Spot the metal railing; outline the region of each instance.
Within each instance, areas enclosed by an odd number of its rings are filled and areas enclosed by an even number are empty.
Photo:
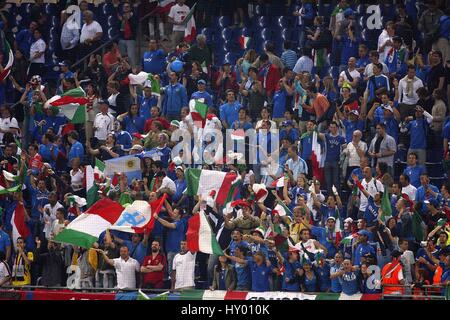
[[[382,286],[381,300],[385,299],[414,300],[446,300],[446,296],[441,294],[441,290],[446,288],[442,285],[427,285],[417,286],[414,284],[409,285],[393,284],[386,284]],[[385,289],[389,287],[401,288],[408,293],[396,294],[386,294]]]
[[[75,70],[75,66],[76,68],[79,64],[84,63],[83,70],[85,69],[86,65],[86,61],[92,54],[96,54],[97,52],[102,51],[102,57],[104,53],[104,49],[110,44],[115,41],[119,38],[119,35],[117,35],[112,38],[98,47],[93,50],[89,53],[77,61],[73,64],[72,64],[70,68],[71,70]]]

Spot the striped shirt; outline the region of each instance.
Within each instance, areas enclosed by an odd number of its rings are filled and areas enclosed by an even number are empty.
[[[289,68],[289,69],[293,69],[297,61],[297,55],[294,51],[289,49],[289,50],[284,51],[281,56],[281,60],[285,66]]]
[[[294,181],[297,181],[297,177],[301,174],[308,174],[308,167],[305,161],[299,155],[297,161],[294,161],[292,158],[288,160],[287,161],[286,163],[290,171],[291,170],[292,172]]]

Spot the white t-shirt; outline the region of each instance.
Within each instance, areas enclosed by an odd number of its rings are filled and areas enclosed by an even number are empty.
[[[347,147],[348,157],[348,166],[352,166],[352,167],[361,165],[360,164],[360,157],[357,152],[355,147],[352,140],[352,142],[348,143]],[[364,141],[359,141],[358,144],[359,147],[365,154],[367,150],[367,145]]]
[[[378,39],[378,50],[379,50],[381,46],[385,44],[386,41],[391,40],[392,42],[392,38],[389,35],[386,30],[383,30]],[[379,61],[384,62],[385,59],[389,51],[392,47],[391,46],[387,46],[383,49],[385,50],[379,54]]]
[[[172,270],[176,271],[176,276],[175,289],[178,289],[188,287],[194,287],[195,285],[194,278],[195,280],[195,265],[196,253],[192,254],[191,252],[188,252],[184,254],[178,253],[174,258],[173,263]]]
[[[76,173],[72,170],[70,171],[71,183],[72,188],[74,191],[78,191],[82,189],[83,189],[83,181],[84,175],[83,171],[79,169]]]
[[[44,228],[43,231],[45,234],[46,239],[51,239],[51,235],[53,227],[53,224],[56,219],[56,213],[59,208],[63,208],[63,204],[62,206],[58,201],[53,208],[50,204],[47,204],[43,207],[44,211],[42,215],[41,220],[44,224]],[[47,210],[49,211],[50,215],[47,214]]]
[[[136,275],[135,273],[140,271],[140,265],[138,261],[130,257],[126,261],[120,257],[113,260],[117,276],[117,288],[121,289],[132,288],[136,288]]]
[[[374,197],[377,192],[384,192],[384,187],[382,183],[374,178],[371,179],[370,182],[366,182],[366,178],[361,181],[361,184],[364,188],[368,192],[370,196]],[[364,194],[359,191],[360,193],[360,205],[359,210],[361,211],[365,211],[368,204],[368,199]]]
[[[373,63],[371,63],[367,65],[364,71],[364,76],[367,77],[371,77],[373,74]],[[388,74],[389,71],[387,66],[380,58],[379,63],[381,63],[383,68],[382,73],[384,74]]]
[[[350,75],[353,79],[360,78],[361,76],[359,72],[356,69],[352,71],[348,71]],[[347,78],[345,70],[340,73],[340,77],[342,77],[345,81],[349,82],[351,81]],[[352,93],[356,93],[356,90],[353,86],[350,91]],[[342,92],[342,89],[341,90]]]
[[[45,55],[46,54],[44,54],[36,58],[33,58],[34,55],[39,52],[43,52],[45,53],[46,47],[46,46],[45,42],[41,39],[39,39],[32,44],[30,48],[30,62],[33,63],[45,63]]]
[[[407,186],[402,188],[402,193],[403,193],[407,194],[409,198],[413,201],[417,200],[416,199],[417,188],[410,184]]]
[[[80,39],[80,43],[84,43],[87,39],[93,39],[97,33],[103,32],[103,30],[101,26],[97,21],[92,21],[88,26],[85,22],[83,25],[81,32]]]
[[[106,115],[102,113],[98,113],[95,117],[93,125],[96,129],[94,135],[97,139],[102,140],[106,140],[108,134],[112,132],[113,131],[114,117],[114,116],[109,113],[106,114]]]
[[[2,130],[6,130],[12,128],[19,128],[19,126],[17,120],[13,117],[9,117],[11,118],[0,118],[0,127]],[[0,143],[3,139],[4,133],[0,133]]]
[[[186,5],[181,6],[178,4],[173,5],[171,8],[168,16],[174,20],[176,22],[182,22],[188,14],[190,10],[190,8]],[[173,25],[173,31],[184,31],[186,26],[182,25]]]
[[[6,265],[4,264],[6,263],[0,262],[0,281],[1,281],[5,278],[9,276],[11,276]],[[6,284],[8,284],[7,282]]]

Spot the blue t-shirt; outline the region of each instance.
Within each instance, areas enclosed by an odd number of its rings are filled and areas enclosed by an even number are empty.
[[[70,164],[72,160],[73,159],[79,157],[77,158],[83,159],[84,152],[84,148],[82,144],[80,142],[76,141],[71,147],[68,154],[68,165],[70,168]]]
[[[390,118],[385,118],[380,122],[383,123],[386,127],[386,133],[394,138],[395,141],[398,142],[398,124],[397,120],[393,117]]]
[[[331,279],[331,287],[330,291],[334,293],[339,293],[342,291],[342,287],[341,283],[342,281],[340,277],[336,277],[338,278]],[[334,265],[330,267],[330,274],[333,274],[341,270],[341,266],[339,265]]]
[[[0,230],[0,251],[6,254],[6,248],[11,246],[11,242],[10,238],[8,234],[2,230]]]
[[[151,98],[146,98],[143,96],[138,96],[137,99],[140,110],[140,116],[142,116],[146,120],[151,118],[151,114],[150,111],[152,107],[157,105],[158,101],[158,98],[152,94]]]
[[[122,131],[118,133],[116,133],[116,140],[117,145],[121,146],[121,150],[127,150],[131,149],[132,145],[132,141],[131,134],[127,131]],[[123,155],[120,152],[119,151],[119,156]]]
[[[334,256],[337,252],[336,242],[336,238],[334,232],[328,229],[328,228],[312,226],[311,229],[311,234],[316,237],[317,241],[327,248],[327,258],[333,258]]]
[[[223,124],[225,122],[229,127],[233,123],[238,120],[238,112],[242,105],[238,102],[236,101],[232,104],[226,103],[220,106],[220,120],[221,120]]]
[[[249,248],[249,244],[248,242],[243,240],[238,243],[233,240],[232,240],[229,245],[229,254],[230,256],[234,256],[235,253],[235,249],[238,247],[244,247]]]
[[[198,91],[193,93],[192,92],[191,99],[199,99],[203,98],[204,100],[204,104],[205,104],[209,107],[211,107],[213,105],[213,101],[211,96],[207,91],[203,92]]]
[[[347,120],[343,120],[343,124],[346,130],[346,135],[345,140],[346,138],[346,143],[348,143],[352,141],[353,133],[356,130],[360,130],[362,133],[364,130],[364,121],[360,120],[352,121]]]
[[[274,92],[273,101],[273,108],[272,117],[275,118],[284,118],[284,112],[286,111],[286,107],[287,93],[285,90],[278,90]]]
[[[408,123],[406,127],[409,131],[410,135],[410,149],[426,149],[427,147],[427,137],[426,139],[428,128],[428,124],[426,120],[422,119],[417,119]]]
[[[139,262],[141,265],[147,253],[147,247],[142,244],[142,242],[140,242],[136,245],[131,242],[133,241],[128,240],[124,240],[124,245],[128,248],[130,256]]]
[[[389,80],[386,75],[380,74],[382,75],[374,76],[370,77],[367,82],[367,89],[369,93],[369,97],[368,101],[370,101],[374,100],[376,96],[375,94],[376,90],[385,87],[389,93],[390,89]]]
[[[41,216],[41,212],[39,210],[40,207],[43,207],[50,202],[48,202],[48,197],[49,193],[47,190],[41,191],[39,189],[35,188],[32,187],[31,184],[27,184],[27,187],[30,193],[31,197],[31,203],[32,207],[31,212],[31,217],[36,219],[40,217]]]
[[[374,198],[370,196],[368,199],[368,203],[364,214],[364,217],[367,223],[367,226],[373,226],[377,219],[378,215],[378,211],[380,208],[380,206],[377,206],[374,201]]]
[[[287,277],[290,281],[291,280],[295,277],[295,272],[297,269],[301,269],[301,265],[299,261],[298,261],[291,263],[287,260],[287,254],[285,258],[284,264],[283,264],[285,269],[282,280],[282,290],[287,291],[293,291],[291,292],[299,291],[299,283],[300,282],[296,281],[292,283],[287,283],[286,280]]]
[[[237,284],[237,288],[250,288],[251,284],[252,276],[250,267],[252,262],[252,257],[246,257],[245,259],[248,263],[244,266],[243,266],[237,263],[233,264],[236,272]]]
[[[311,134],[303,136],[303,138],[301,138],[301,158],[305,160],[309,160],[311,159],[312,149],[312,132]]]
[[[375,249],[370,244],[366,243],[367,244],[360,243],[355,250],[354,255],[354,260],[353,264],[357,266],[359,266],[361,263],[361,257],[363,257],[367,254],[371,254],[372,257],[376,257]]]
[[[165,170],[168,166],[171,155],[171,149],[167,146],[163,148],[156,147],[150,150],[150,152],[154,152],[158,154],[162,163],[164,169],[165,167]]]
[[[165,52],[161,49],[158,50],[145,52],[143,56],[143,70],[148,73],[157,74],[159,74],[163,72],[165,68],[166,64],[166,59],[165,61],[166,56]]]
[[[186,220],[182,219],[173,223],[177,226],[176,227],[175,229],[167,229],[166,250],[168,252],[179,252],[180,248],[180,243],[185,237],[187,224],[186,226]]]
[[[341,136],[338,134],[337,136],[333,136],[330,134],[325,134],[326,142],[326,155],[325,162],[335,162],[339,161],[340,157],[341,146],[346,143],[345,142],[345,138]]]
[[[250,267],[252,278],[252,291],[257,292],[263,292],[268,291],[270,290],[269,285],[269,276],[271,272],[271,267],[269,267],[265,264],[263,262],[263,264],[259,266],[252,260],[247,263],[251,266]]]
[[[125,125],[125,131],[126,131],[130,134],[139,133],[143,133],[146,120],[147,119],[142,116],[137,116],[131,117],[128,115],[124,117],[123,121]]]
[[[303,282],[305,288],[305,292],[316,292],[317,290],[317,278],[315,273],[313,271],[312,275],[313,274],[312,278],[310,280],[306,275],[306,274],[304,275]]]
[[[425,168],[424,167],[420,165],[417,165],[413,167],[412,166],[408,166],[408,167],[404,169],[403,174],[408,176],[410,180],[410,182],[414,187],[419,188],[420,186],[420,175],[424,173],[425,172]]]
[[[317,275],[319,279],[319,287],[321,292],[326,292],[331,288],[330,271],[330,265],[326,262],[324,262],[323,266],[319,266],[316,268],[317,272]]]
[[[349,58],[358,56],[358,53],[359,39],[355,38],[355,41],[352,41],[347,35],[343,36],[341,41],[342,45],[341,58],[341,65],[347,65],[348,63]]]
[[[52,155],[56,158],[58,154],[59,150],[57,146],[54,144],[48,143],[50,144],[45,145],[43,144],[39,145],[38,153],[42,156],[42,158],[43,162],[47,162],[48,163],[54,168],[57,160],[53,160]],[[53,147],[53,151],[51,151],[51,147]]]
[[[358,273],[351,271],[353,272],[347,272],[341,277],[342,281],[341,286],[342,284],[342,292],[348,295],[352,295],[358,293],[359,291],[359,277]]]
[[[284,139],[288,139],[291,143],[295,143],[299,138],[299,133],[298,129],[294,128],[293,128],[288,131],[287,129],[282,129],[280,132],[280,140]]]
[[[177,202],[181,199],[183,195],[183,191],[185,190],[187,186],[185,178],[181,180],[177,179],[173,182],[175,182],[176,190],[175,194],[172,196],[172,200],[173,202]],[[187,197],[185,202],[184,200],[184,204],[187,204],[188,199]]]
[[[356,63],[356,67],[357,69],[361,68],[365,68],[369,63],[370,65],[370,60],[368,56],[366,54],[366,56],[358,58]]]

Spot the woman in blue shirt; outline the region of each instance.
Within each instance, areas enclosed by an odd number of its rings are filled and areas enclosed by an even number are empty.
[[[300,291],[299,278],[299,273],[301,269],[301,265],[299,261],[298,251],[289,251],[284,258],[279,253],[278,257],[280,261],[280,265],[282,265],[285,270],[283,274],[282,285],[282,290],[285,291],[296,292]]]
[[[136,104],[132,104],[129,108],[128,112],[119,116],[118,119],[119,121],[123,122],[123,126],[125,127],[125,131],[128,131],[131,135],[135,133],[143,133],[146,120],[143,116],[140,115],[140,113],[139,106]]]
[[[318,280],[314,269],[313,268],[311,261],[307,259],[306,258],[303,262],[303,267],[304,273],[303,277],[302,286],[303,292],[317,292],[318,286]]]
[[[234,266],[236,273],[237,281],[236,290],[241,291],[248,291],[252,288],[251,282],[252,278],[250,266],[252,262],[252,258],[247,256],[248,248],[242,245],[240,245],[235,248],[234,255],[235,256],[231,256],[226,253],[225,252],[225,256],[232,261],[235,262]],[[225,251],[229,252],[229,248]]]

